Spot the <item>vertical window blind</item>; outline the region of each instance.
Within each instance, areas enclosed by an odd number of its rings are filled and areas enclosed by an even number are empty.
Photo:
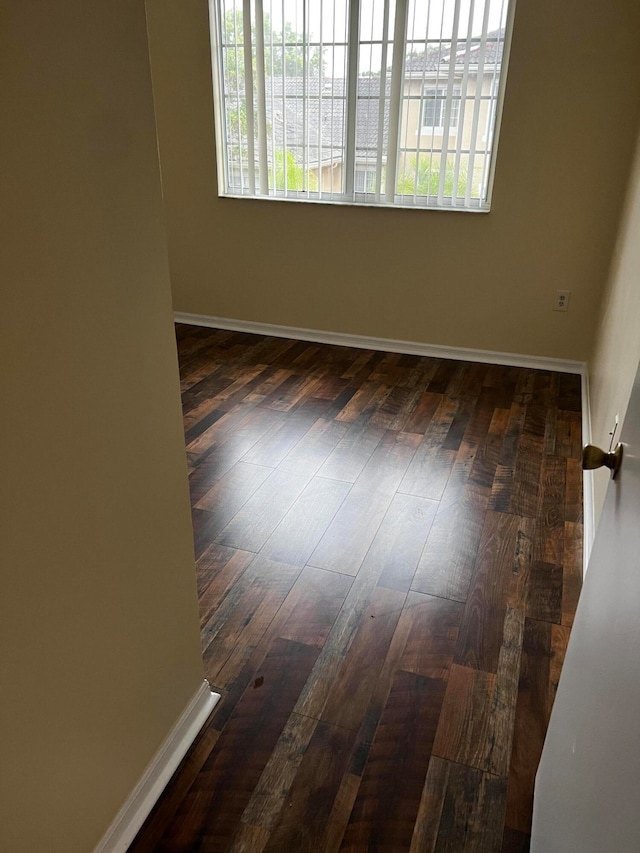
[[[225,195],[477,210],[488,209],[505,75],[513,0],[212,0],[212,39],[220,193]]]

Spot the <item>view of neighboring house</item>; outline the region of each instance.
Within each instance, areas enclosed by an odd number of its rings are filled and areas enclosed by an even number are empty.
[[[473,38],[452,43],[440,43],[421,52],[409,53],[404,62],[398,142],[397,194],[406,197],[433,195],[481,197],[487,182],[504,39],[504,29],[490,32],[484,40]],[[319,191],[323,194],[342,194],[347,131],[345,120],[348,81],[344,78],[281,75],[265,78],[265,106],[267,122],[267,154],[270,186],[282,190]],[[382,75],[361,75],[357,81],[354,193],[384,192],[389,136],[391,76],[390,69]],[[242,120],[227,125],[230,190],[243,193],[249,184],[245,166],[241,171],[240,164],[247,156],[242,150]],[[441,161],[447,164],[441,173]]]

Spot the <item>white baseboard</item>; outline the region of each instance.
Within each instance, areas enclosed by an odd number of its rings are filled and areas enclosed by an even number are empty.
[[[444,346],[378,337],[373,337],[248,321],[179,312],[174,312],[175,322],[213,328],[295,339],[313,342],[418,355],[422,356],[496,364],[578,374],[582,374],[585,369],[585,363],[580,361],[557,359],[519,354],[476,349]]]
[[[590,403],[587,366],[585,362],[485,350],[434,345],[423,343],[357,335],[217,317],[189,313],[175,312],[175,322],[214,328],[338,345],[458,360],[480,362],[576,374],[581,375],[582,403],[582,421],[583,443],[589,443],[591,439]],[[583,512],[584,518],[583,571],[586,571],[595,532],[595,518],[593,472],[584,472],[583,483]]]
[[[129,796],[95,849],[94,853],[125,853],[207,718],[220,698],[219,694],[212,692],[206,679],[194,695],[147,767],[141,778]]]

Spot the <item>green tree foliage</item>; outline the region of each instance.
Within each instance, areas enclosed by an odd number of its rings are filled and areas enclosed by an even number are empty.
[[[285,190],[285,161],[286,163],[286,186],[287,190],[304,191],[309,190],[314,191],[318,189],[318,182],[316,174],[308,171],[305,179],[305,172],[302,166],[298,164],[292,152],[287,151],[285,160],[285,152],[279,149],[275,156],[275,175],[273,169],[270,170],[269,183],[270,187],[280,190]]]
[[[247,123],[245,74],[244,37],[243,13],[241,9],[233,9],[226,12],[223,22],[223,66],[226,97],[227,136],[230,160],[239,166],[247,134]],[[264,56],[266,77],[281,77],[284,71],[286,77],[319,76],[322,69],[320,49],[316,47],[304,48],[304,34],[297,33],[290,22],[285,22],[284,33],[273,29],[269,15],[264,15]],[[292,189],[317,189],[317,179],[310,173],[303,185],[303,170],[296,162],[292,153],[287,151],[287,188]],[[284,152],[277,152],[275,168],[276,189],[284,189]],[[252,69],[254,84],[256,80],[256,55],[252,51]],[[252,44],[255,45],[255,27],[252,23]],[[271,185],[274,177],[272,168],[269,181]]]
[[[264,15],[264,41],[265,73],[266,77],[282,75],[284,69],[286,77],[301,77],[306,70],[307,76],[318,77],[321,66],[320,48],[314,47],[306,50],[306,67],[305,60],[304,35],[296,32],[291,22],[285,22],[284,33],[272,29],[270,15]],[[244,90],[244,40],[243,15],[240,9],[227,11],[223,22],[224,38],[224,58],[225,82],[228,92],[233,93],[239,88]],[[255,27],[252,23],[252,42],[255,46]],[[255,80],[256,63],[255,54],[252,61]]]
[[[440,188],[441,172],[441,166],[438,160],[434,160],[428,155],[419,157],[411,156],[403,173],[398,176],[397,193],[401,195],[437,196]],[[444,192],[444,197],[451,197],[455,193],[459,197],[466,195],[468,178],[466,166],[460,164],[458,175],[457,186],[454,186],[455,170],[455,162],[449,158],[445,163]],[[472,197],[477,197],[477,193],[472,187]]]

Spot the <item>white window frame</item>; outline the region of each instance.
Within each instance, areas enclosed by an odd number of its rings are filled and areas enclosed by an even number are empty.
[[[456,210],[462,212],[490,212],[508,66],[516,0],[505,0],[507,11],[497,99],[495,103],[493,141],[487,170],[483,183],[484,199],[470,199],[470,184],[463,205],[459,205],[460,198],[443,199],[444,172],[436,204],[429,201],[411,204],[406,197],[395,192],[398,175],[399,134],[401,117],[408,0],[396,0],[394,33],[406,33],[402,40],[393,39],[390,103],[385,185],[380,193],[356,192],[354,187],[356,164],[356,116],[359,36],[360,0],[349,0],[347,98],[346,145],[343,162],[345,192],[341,194],[306,191],[301,192],[268,190],[269,171],[266,145],[259,145],[259,167],[256,171],[260,177],[257,183],[255,174],[249,177],[250,192],[237,193],[225,190],[226,174],[222,140],[226,140],[222,102],[222,56],[218,46],[221,29],[219,0],[209,0],[210,35],[212,60],[218,189],[219,197],[270,200],[304,201],[316,203],[371,206],[368,196],[376,196],[375,205],[424,210]],[[259,135],[266,140],[265,87],[264,66],[258,61],[256,67]],[[244,34],[250,31],[250,8],[253,3],[257,19],[256,38],[258,52],[264,54],[260,23],[263,18],[263,0],[244,0]],[[420,109],[418,136],[440,130],[422,127],[422,108]],[[249,128],[256,119],[253,114],[247,117]],[[457,127],[447,129],[450,134],[457,132]],[[462,0],[455,0],[456,9]],[[253,141],[247,146],[252,149]]]
[[[376,193],[376,178],[377,176],[375,164],[371,163],[365,163],[357,162],[355,166],[354,175],[354,193]],[[358,181],[358,176],[362,176],[362,181]],[[358,185],[362,183],[362,188]]]
[[[434,133],[438,135],[443,135],[445,128],[445,124],[447,97],[447,85],[442,85],[436,86],[434,82],[427,82],[423,89],[419,132],[423,135],[430,135]],[[460,115],[460,99],[461,89],[459,85],[454,84],[451,103],[457,103],[457,108],[455,114],[455,124],[452,120],[453,116],[451,116],[448,129],[448,133],[452,135],[457,134]],[[424,119],[428,102],[431,101],[440,105],[440,117],[443,121],[439,124],[433,125],[424,123]],[[428,92],[436,92],[435,97],[425,94]]]

